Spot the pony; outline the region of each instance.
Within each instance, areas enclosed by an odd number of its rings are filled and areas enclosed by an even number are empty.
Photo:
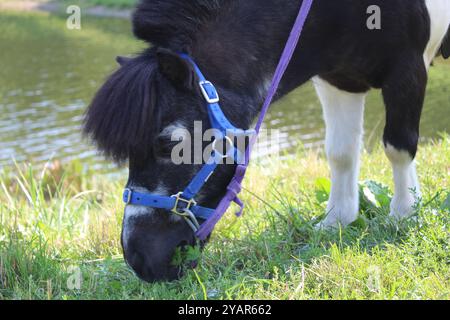
[[[149,44],[148,48],[133,58],[117,58],[120,66],[97,92],[85,115],[84,132],[106,156],[119,163],[128,163],[129,173],[127,188],[168,197],[183,189],[200,169],[199,164],[176,164],[171,161],[171,151],[177,142],[170,138],[180,128],[193,135],[195,122],[202,122],[204,131],[210,127],[195,69],[178,53],[185,53],[194,59],[208,79],[214,83],[219,93],[224,114],[238,128],[249,129],[259,112],[282,51],[303,0],[140,0],[132,16],[133,34]],[[395,186],[390,215],[398,219],[412,216],[420,191],[414,160],[418,149],[419,127],[427,82],[427,72],[434,58],[441,54],[448,57],[450,50],[450,0],[315,0],[298,46],[277,93],[277,100],[312,79],[321,102],[326,126],[325,148],[331,171],[332,187],[325,218],[319,228],[346,226],[357,219],[359,209],[358,192],[359,155],[362,145],[364,104],[366,95],[371,88],[381,89],[385,103],[386,119],[383,142],[387,156],[392,164]],[[183,220],[163,210],[128,204],[124,211],[121,239],[125,260],[140,278],[149,282],[178,279],[183,273],[182,268],[171,264],[175,249],[196,244],[194,232]],[[215,208],[223,196],[235,170],[235,165],[221,164],[195,200],[204,207]],[[380,28],[367,28],[369,6],[378,6],[380,15]]]

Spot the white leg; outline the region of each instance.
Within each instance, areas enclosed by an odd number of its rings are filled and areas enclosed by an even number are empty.
[[[416,172],[415,162],[407,151],[400,151],[388,144],[385,150],[387,156],[391,162],[393,168],[393,172],[395,187],[394,196],[391,203],[391,216],[392,216],[398,219],[404,218],[410,216],[414,211],[414,206],[417,201],[421,197],[420,188]]]
[[[354,94],[340,90],[317,77],[314,80],[315,87],[323,107],[326,126],[326,151],[331,170],[331,176],[332,184],[330,197],[327,208],[327,218],[321,223],[320,227],[334,227],[340,224],[345,226],[351,223],[357,219],[359,208],[359,202],[358,183],[360,152],[362,141],[363,128],[364,108],[366,94]]]

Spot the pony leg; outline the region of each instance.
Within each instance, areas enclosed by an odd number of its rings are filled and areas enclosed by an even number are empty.
[[[391,216],[398,218],[403,218],[412,215],[414,211],[414,205],[421,196],[414,160],[417,152],[419,136],[419,129],[420,119],[424,101],[427,79],[427,73],[425,64],[421,56],[410,58],[404,57],[400,58],[407,63],[399,64],[383,86],[383,95],[386,107],[386,125],[383,139],[386,154],[392,164],[395,187],[393,199],[391,203]]]
[[[330,165],[332,185],[330,197],[327,208],[327,218],[321,223],[320,227],[334,227],[340,224],[345,226],[351,223],[357,219],[359,208],[358,180],[359,172],[360,151],[362,143],[364,108],[366,93],[360,94],[355,94],[339,90],[317,76],[314,80],[315,87],[323,107],[324,115],[326,126],[326,153]]]

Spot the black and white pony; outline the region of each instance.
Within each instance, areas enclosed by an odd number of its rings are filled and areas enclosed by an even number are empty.
[[[106,82],[98,92],[86,114],[85,131],[105,154],[118,162],[129,161],[128,187],[155,194],[172,195],[183,189],[199,169],[199,165],[175,165],[170,158],[172,146],[171,132],[182,127],[192,133],[195,121],[202,121],[204,130],[208,129],[208,118],[192,65],[179,57],[178,52],[188,53],[198,64],[208,79],[218,88],[224,113],[239,128],[250,128],[259,111],[284,46],[298,12],[302,0],[141,0],[133,16],[133,29],[136,36],[152,45],[137,57],[117,59],[121,66]],[[450,0],[315,0],[301,39],[277,95],[279,99],[312,78],[323,107],[326,126],[326,151],[331,168],[332,186],[326,217],[321,226],[347,225],[357,218],[359,207],[357,186],[363,125],[363,113],[366,94],[372,88],[381,88],[386,108],[386,126],[383,139],[386,153],[394,168],[395,194],[391,206],[391,216],[398,218],[409,217],[420,191],[414,163],[419,137],[419,125],[427,81],[427,70],[438,53],[449,54],[450,40],[446,35],[450,25]],[[194,233],[185,222],[162,210],[127,205],[123,220],[122,243],[125,259],[140,277],[147,281],[174,279],[180,276],[180,269],[170,263],[176,247],[195,244]],[[215,208],[223,195],[235,169],[235,165],[221,165],[218,172],[210,179],[197,200],[203,206]],[[373,5],[380,7],[381,29],[367,28],[368,7]]]

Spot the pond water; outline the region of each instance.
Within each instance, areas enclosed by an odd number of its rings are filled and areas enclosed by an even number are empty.
[[[46,14],[17,14],[2,12],[0,19],[0,167],[11,164],[14,160],[19,161],[45,162],[51,158],[64,160],[81,159],[97,165],[104,164],[93,148],[81,137],[80,128],[83,113],[93,95],[108,74],[117,67],[114,58],[118,55],[128,55],[138,52],[144,45],[132,38],[129,21],[117,19],[86,17],[82,22],[82,30],[67,30],[64,17]],[[267,127],[279,129],[282,149],[292,150],[299,142],[311,147],[321,145],[324,137],[324,127],[320,105],[310,83],[292,93],[273,106],[267,121]],[[421,129],[424,140],[437,137],[439,132],[450,132],[450,64],[439,60],[431,72],[427,98]],[[384,124],[384,112],[380,93],[375,91],[369,95],[366,111],[366,145],[370,147],[379,142]]]

